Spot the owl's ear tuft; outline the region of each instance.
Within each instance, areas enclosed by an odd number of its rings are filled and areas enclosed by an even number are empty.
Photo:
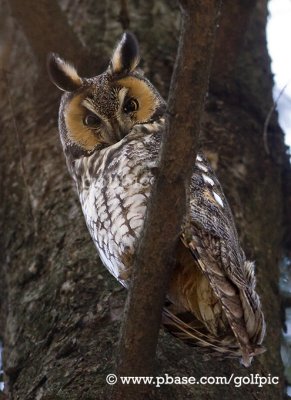
[[[47,67],[50,78],[53,83],[61,90],[71,92],[78,89],[82,84],[82,80],[79,76],[75,68],[70,64],[61,59],[58,55],[54,53],[49,53],[47,60]]]
[[[137,66],[140,60],[138,43],[136,37],[130,32],[125,32],[120,40],[117,45],[114,51],[109,68],[112,74],[124,74],[133,71]]]

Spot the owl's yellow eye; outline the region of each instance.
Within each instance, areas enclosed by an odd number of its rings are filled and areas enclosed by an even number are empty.
[[[138,110],[139,106],[139,105],[138,101],[134,98],[130,98],[126,100],[123,107],[123,111],[126,113],[130,113]]]
[[[83,124],[90,127],[95,127],[101,124],[101,119],[97,116],[93,114],[88,114],[84,117]]]

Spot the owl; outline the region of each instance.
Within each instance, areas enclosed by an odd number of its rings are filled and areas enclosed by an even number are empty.
[[[75,183],[88,229],[103,263],[110,272],[123,286],[128,287],[136,248],[143,229],[147,207],[158,169],[159,151],[167,122],[166,103],[157,90],[138,67],[140,58],[137,40],[132,33],[126,31],[118,43],[105,72],[92,78],[81,78],[76,69],[54,53],[48,56],[48,70],[52,82],[63,91],[59,112],[59,133],[69,171]],[[171,277],[163,312],[163,323],[172,334],[185,342],[219,358],[234,357],[240,358],[243,365],[249,366],[253,357],[263,352],[262,342],[265,334],[265,324],[260,301],[255,289],[256,282],[253,263],[247,260],[240,245],[232,214],[219,182],[206,158],[200,152],[193,162],[192,176],[187,199],[187,210],[181,229],[180,239],[175,252],[175,266]]]

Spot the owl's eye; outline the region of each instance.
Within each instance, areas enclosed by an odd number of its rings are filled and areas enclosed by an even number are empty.
[[[139,106],[139,105],[138,101],[134,98],[130,98],[124,102],[123,111],[126,113],[130,113],[138,110]]]
[[[90,127],[95,127],[101,124],[101,119],[97,116],[93,114],[88,114],[84,117],[83,124]]]

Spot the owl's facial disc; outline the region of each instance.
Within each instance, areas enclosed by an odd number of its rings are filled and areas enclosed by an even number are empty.
[[[127,89],[127,95],[124,101],[123,106],[123,112],[126,114],[131,114],[135,124],[147,122],[151,117],[154,113],[159,104],[159,100],[157,96],[152,89],[152,88],[147,81],[140,79],[134,76],[128,76],[117,81],[117,84]]]
[[[101,134],[102,130],[102,118],[96,114],[95,110],[84,105],[85,100],[83,92],[74,96],[67,104],[64,111],[64,118],[67,130],[67,136],[69,141],[86,151],[93,151],[97,146],[102,144]]]
[[[64,111],[64,116],[69,142],[73,143],[85,151],[90,152],[97,148],[109,146],[119,141],[128,134],[135,125],[149,121],[152,116],[160,104],[160,98],[147,80],[134,75],[125,77],[116,81],[104,74],[88,80],[88,87],[78,91],[68,102]]]
[[[74,96],[67,104],[64,111],[64,118],[66,126],[67,136],[68,141],[87,152],[91,152],[96,149],[109,146],[121,140],[129,131],[132,127],[134,123],[132,119],[133,115],[128,102],[127,95],[128,90],[124,88],[120,89],[116,89],[109,93],[108,87],[104,87],[96,84],[96,87],[90,88],[90,91],[85,91]],[[123,102],[127,103],[127,115],[125,114]]]

